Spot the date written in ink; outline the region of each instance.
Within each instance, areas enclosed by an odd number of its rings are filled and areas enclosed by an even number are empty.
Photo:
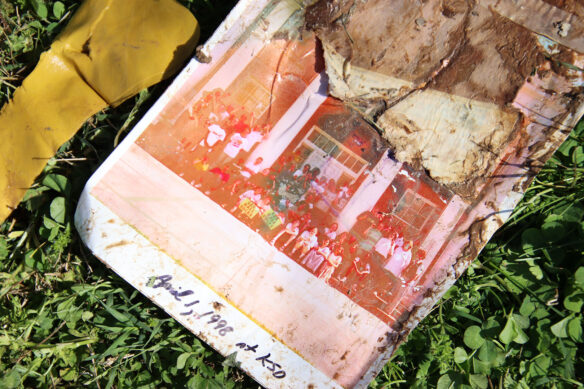
[[[287,376],[285,371],[280,364],[275,361],[271,360],[271,353],[268,353],[254,359],[263,365],[262,366],[271,372],[272,376],[278,379],[282,379]],[[258,353],[258,349],[259,345],[250,345],[244,342],[240,342],[235,345],[245,352],[249,352]]]
[[[173,277],[170,275],[162,275],[160,276],[150,277],[146,285],[154,289],[161,288],[165,289],[176,300],[182,303],[185,310],[179,314],[182,316],[192,317],[196,320],[202,320],[211,329],[217,331],[220,336],[224,336],[229,332],[233,332],[234,328],[228,325],[227,320],[223,319],[214,309],[203,313],[197,312],[195,308],[201,301],[195,298],[195,292],[187,288],[186,290],[179,286],[177,287],[171,283]]]

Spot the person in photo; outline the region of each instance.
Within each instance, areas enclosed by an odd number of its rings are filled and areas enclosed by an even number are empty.
[[[331,253],[331,250],[329,246],[330,240],[325,238],[321,245],[317,248],[313,248],[304,259],[301,264],[306,266],[309,270],[316,274],[317,271],[320,266],[328,257]]]
[[[364,261],[358,256],[354,257],[351,265],[342,276],[339,280],[345,284],[351,285],[357,281],[361,282],[369,275],[371,271],[371,267],[369,263],[370,258],[371,254],[367,253]]]
[[[324,186],[325,191],[321,194],[320,199],[317,205],[320,209],[326,212],[331,208],[332,204],[336,198],[337,195],[336,182],[333,178],[330,178]]]
[[[412,258],[412,245],[411,241],[407,241],[401,246],[395,247],[393,254],[390,258],[385,267],[385,269],[389,271],[393,274],[398,278],[402,279],[401,276],[402,272],[409,264]]]
[[[249,163],[244,166],[241,172],[242,176],[249,179],[252,175],[257,173],[262,169],[263,157],[259,157],[255,159],[253,163]]]
[[[261,127],[259,126],[254,126],[254,128],[245,136],[245,140],[242,148],[247,154],[251,151],[254,145],[264,140],[265,140],[270,128],[267,124]]]
[[[237,203],[229,212],[235,214],[237,210],[241,208],[244,203],[250,202],[254,204],[258,202],[261,198],[262,194],[262,189],[258,187],[253,189],[246,190],[246,191],[239,195],[239,199]]]
[[[229,141],[223,149],[223,151],[213,162],[215,166],[220,167],[230,162],[235,159],[244,145],[246,133],[241,133],[235,132],[230,136]]]
[[[220,125],[216,124],[212,124],[208,126],[208,132],[206,137],[201,141],[201,145],[205,147],[209,150],[213,148],[218,142],[222,142],[226,137],[226,131]]]
[[[342,260],[343,250],[342,246],[335,246],[333,251],[326,259],[326,260],[321,267],[321,270],[318,278],[322,280],[328,284],[330,281],[332,275],[335,270],[340,264]]]
[[[348,183],[343,185],[339,188],[335,198],[332,205],[337,209],[342,209],[346,205],[352,194],[351,193],[350,188]]]
[[[202,155],[198,149],[205,146],[205,133],[204,128],[208,129],[211,125],[217,125],[224,130],[226,121],[234,107],[223,104],[222,99],[225,95],[224,90],[218,89],[210,92],[204,92],[202,97],[194,104],[190,106],[187,111],[188,115],[188,123],[187,128],[190,130],[187,137],[183,138],[180,145],[181,151],[186,151],[192,153],[197,152],[196,158],[200,158]]]
[[[308,176],[309,173],[311,169],[311,167],[309,164],[305,164],[302,168],[303,169],[298,169],[293,173],[293,177],[296,178]]]
[[[292,251],[292,254],[295,254],[300,249],[300,254],[299,258],[303,258],[307,254],[309,250],[317,246],[318,244],[318,236],[317,238],[318,230],[315,226],[313,228],[305,230],[297,239]]]
[[[324,235],[330,240],[333,241],[337,238],[338,223],[334,222],[329,227],[325,227],[324,231]]]
[[[297,237],[299,233],[299,228],[300,222],[298,219],[286,224],[286,225],[270,242],[271,246],[276,246],[277,241],[285,234],[291,235],[286,242],[279,248],[284,249]]]
[[[374,250],[379,254],[385,259],[386,259],[393,254],[394,242],[391,238],[392,237],[382,236],[377,242],[374,247]]]

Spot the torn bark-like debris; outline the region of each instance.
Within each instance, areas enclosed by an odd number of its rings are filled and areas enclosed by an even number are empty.
[[[396,158],[419,169],[424,169],[436,180],[465,196],[472,196],[498,164],[505,148],[522,128],[523,116],[517,107],[512,106],[518,91],[530,77],[541,78],[555,63],[550,57],[572,56],[567,62],[574,63],[575,50],[583,48],[582,17],[584,7],[572,1],[520,1],[520,5],[507,1],[453,1],[431,0],[421,2],[374,0],[367,1],[339,0],[321,0],[306,10],[306,26],[316,32],[322,43],[329,82],[329,92],[363,114],[380,129],[394,150]],[[554,44],[555,53],[551,54],[544,45],[548,40]],[[572,90],[562,98],[570,101]],[[566,76],[567,68],[556,72]],[[527,18],[531,11],[538,17]]]

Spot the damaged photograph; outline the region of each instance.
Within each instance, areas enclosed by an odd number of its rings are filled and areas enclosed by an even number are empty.
[[[563,35],[560,45],[540,33],[536,22],[508,3],[452,1],[396,2],[390,13],[382,1],[316,1],[308,5],[290,0],[239,3],[234,17],[170,88],[87,192],[100,204],[126,224],[138,240],[169,257],[146,267],[151,281],[133,280],[141,291],[151,285],[168,291],[175,307],[167,309],[192,329],[198,299],[187,302],[180,298],[198,294],[198,290],[171,283],[181,271],[201,282],[201,288],[218,297],[208,314],[221,332],[192,330],[224,355],[250,355],[241,367],[269,387],[312,387],[318,375],[322,387],[365,387],[410,332],[468,266],[498,227],[507,219],[533,177],[566,136],[583,111],[582,97],[572,92],[584,84],[581,74],[548,59],[560,52],[563,61],[584,66],[584,56],[576,52],[582,42]],[[264,356],[255,355],[254,334],[265,333],[290,354],[269,349]],[[291,367],[285,370],[284,354],[302,370],[306,362],[313,372],[293,376]],[[119,246],[102,234],[100,259]],[[226,309],[232,307],[240,319],[228,321]],[[246,14],[247,24],[239,26],[234,18]],[[158,271],[168,263],[176,273]]]
[[[236,79],[232,87],[208,91],[186,111],[192,124],[163,132],[155,128],[144,132],[137,144],[195,188],[207,196],[305,271],[341,293],[388,324],[395,322],[400,299],[415,287],[435,252],[431,243],[441,238],[444,221],[461,211],[462,203],[453,193],[421,174],[395,160],[387,144],[367,122],[332,98],[326,98],[306,123],[272,129],[268,108],[261,110],[246,109],[270,104],[270,95],[266,94],[266,101],[249,100],[249,95],[258,96],[264,89],[259,82],[255,86],[259,91],[246,87],[248,100],[236,99],[239,83]],[[278,104],[278,96],[271,96],[273,104]],[[259,65],[251,64],[251,69],[259,69]]]

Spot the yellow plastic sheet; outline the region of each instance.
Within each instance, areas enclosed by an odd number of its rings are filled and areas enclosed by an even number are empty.
[[[86,0],[48,51],[41,55],[38,65],[15,92],[12,100],[0,112],[0,222],[6,218],[22,198],[25,192],[61,144],[71,137],[86,119],[109,105],[116,106],[139,91],[173,74],[187,57],[191,55],[199,36],[199,28],[196,20],[189,11],[173,0]]]

